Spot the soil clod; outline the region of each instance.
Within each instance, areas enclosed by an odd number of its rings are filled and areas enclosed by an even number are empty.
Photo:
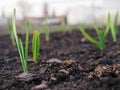
[[[35,75],[36,74],[28,73],[23,73],[18,76],[16,76],[16,79],[20,81],[28,82],[34,79]]]

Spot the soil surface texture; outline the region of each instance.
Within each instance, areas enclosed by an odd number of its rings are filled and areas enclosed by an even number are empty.
[[[73,31],[64,34],[59,32],[54,32],[50,34],[50,41],[48,42],[45,41],[45,37],[42,33],[41,37],[40,52],[39,58],[37,63],[35,64],[32,59],[32,49],[31,51],[32,43],[32,35],[30,35],[29,48],[29,57],[28,61],[29,73],[23,73],[20,58],[18,53],[17,46],[13,46],[9,37],[9,35],[0,36],[0,90],[120,90],[120,33],[119,33],[117,42],[115,43],[114,43],[110,33],[106,41],[105,50],[102,51],[96,46],[84,38],[80,31],[76,30],[71,30]],[[97,36],[94,30],[88,30],[88,33],[97,39]],[[23,35],[19,35],[22,39],[24,41],[25,36]],[[21,77],[24,76],[23,78]]]

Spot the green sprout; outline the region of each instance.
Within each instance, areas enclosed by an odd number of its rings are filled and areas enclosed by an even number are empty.
[[[115,16],[114,21],[112,24],[111,19],[110,20],[110,24],[111,32],[113,39],[114,42],[118,41],[117,40],[118,29],[117,25],[118,19],[118,11]],[[110,14],[109,12],[109,16],[110,18]]]
[[[102,50],[104,49],[105,39],[103,35],[103,32],[99,30],[96,28],[97,36],[98,34],[99,41],[98,41],[88,34],[84,29],[85,28],[81,28],[80,30],[81,32],[86,38],[87,39],[91,42],[96,45]]]
[[[49,26],[47,22],[47,20],[45,20],[45,25],[44,29],[45,33],[45,39],[48,43],[50,40],[50,31]]]
[[[70,32],[71,32],[73,28],[72,25],[69,24],[67,27],[67,31]]]
[[[62,34],[66,33],[65,26],[65,19],[63,19],[58,29],[58,31],[64,33]]]
[[[110,18],[110,12],[108,15],[106,28],[104,32],[104,37],[107,38],[110,28],[111,21]]]
[[[30,27],[29,29],[30,25],[30,23],[31,22],[27,21],[26,26],[26,36],[25,47],[24,47],[22,42],[20,38],[19,40],[16,30],[16,9],[14,9],[13,16],[12,25],[13,23],[13,31],[15,39],[17,44],[18,50],[20,57],[23,69],[24,72],[28,72],[28,67],[27,63],[28,55],[28,47],[29,35],[29,31]]]
[[[33,36],[32,42],[32,46],[33,58],[34,62],[36,63],[38,58],[39,52],[40,39],[40,32],[36,31],[34,31]]]
[[[15,46],[16,45],[15,40],[14,34],[13,31],[13,27],[11,22],[8,22],[8,29],[10,33],[10,37],[12,41],[12,45]]]
[[[85,30],[85,25],[83,24],[80,28],[81,33],[91,42],[96,45],[101,49],[99,50],[104,50],[105,46],[105,42],[109,32],[111,23],[110,17],[110,13],[108,16],[107,22],[107,26],[106,26],[105,30],[102,30],[98,29],[97,25],[95,23],[94,26],[95,30],[97,34],[99,41],[98,41],[88,34]]]

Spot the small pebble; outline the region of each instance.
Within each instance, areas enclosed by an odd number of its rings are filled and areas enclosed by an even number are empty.
[[[81,41],[81,42],[85,42],[86,40],[86,38],[82,38]]]
[[[49,60],[46,62],[53,63],[55,62],[56,63],[61,63],[62,61],[60,59],[54,58]]]

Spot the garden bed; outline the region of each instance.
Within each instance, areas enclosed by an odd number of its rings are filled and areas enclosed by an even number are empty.
[[[29,80],[20,80],[16,78],[16,77],[23,72],[18,52],[17,47],[12,46],[11,41],[9,37],[9,35],[1,36],[0,37],[0,90],[6,90],[4,89],[11,90],[41,90],[39,89],[48,90],[119,90],[120,88],[120,39],[120,35],[119,33],[118,40],[115,44],[112,40],[112,37],[109,35],[106,42],[105,50],[101,51],[98,47],[91,43],[83,37],[83,35],[78,30],[74,30],[69,33],[61,34],[63,33],[55,32],[51,33],[50,38],[50,42],[46,42],[43,34],[42,33],[41,37],[40,56],[39,57],[38,63],[36,65],[32,60],[32,52],[33,51],[29,50],[29,61],[28,59],[29,72],[35,75]],[[96,38],[97,37],[95,31],[91,30],[89,30],[90,35],[91,35]],[[29,45],[31,49],[32,36],[31,34],[30,39],[31,37]]]

